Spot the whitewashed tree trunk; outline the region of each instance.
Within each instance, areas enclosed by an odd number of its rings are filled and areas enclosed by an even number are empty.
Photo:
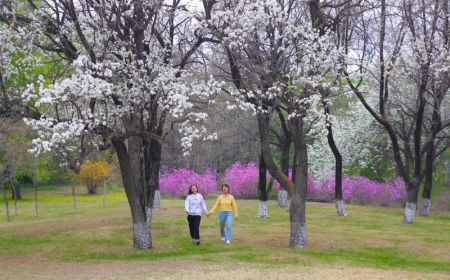
[[[416,203],[411,203],[407,202],[405,207],[404,218],[404,223],[409,224],[413,223],[415,218],[416,207]]]
[[[155,190],[154,195],[153,209],[156,210],[160,210],[160,190]]]
[[[421,203],[421,207],[419,213],[422,216],[429,216],[431,205],[431,200],[426,198],[422,198]]]
[[[259,200],[259,213],[258,217],[261,219],[265,219],[269,218],[268,211],[268,201],[263,201]]]
[[[288,206],[288,192],[286,190],[282,189],[281,188],[278,192],[278,207],[283,208],[289,207]]]
[[[308,245],[307,236],[306,223],[299,223],[291,222],[290,225],[290,247],[294,249],[303,249],[307,247]]]
[[[150,248],[152,247],[152,241],[150,227],[151,218],[150,217],[150,222],[135,223],[134,222],[133,227],[134,247],[137,248],[141,249]]]
[[[337,215],[340,216],[347,216],[347,214],[344,207],[344,201],[342,200],[336,200],[336,205]]]

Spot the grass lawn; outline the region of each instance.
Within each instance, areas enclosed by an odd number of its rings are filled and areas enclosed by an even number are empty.
[[[429,218],[417,216],[415,224],[409,225],[401,224],[403,209],[350,205],[345,206],[349,217],[336,217],[334,204],[308,203],[307,209],[309,249],[299,251],[288,249],[289,227],[289,216],[287,210],[276,208],[276,201],[270,201],[269,220],[257,220],[257,200],[237,200],[240,216],[239,221],[233,223],[233,243],[229,247],[219,240],[219,224],[217,216],[201,219],[201,246],[195,246],[190,242],[183,200],[163,197],[161,210],[154,213],[153,230],[153,249],[145,251],[132,249],[131,221],[129,208],[123,190],[119,188],[108,188],[107,206],[102,208],[102,195],[91,196],[85,195],[86,189],[79,186],[77,200],[77,213],[73,214],[69,187],[49,187],[40,189],[39,200],[39,217],[34,216],[34,205],[31,190],[23,189],[24,200],[19,202],[19,215],[15,217],[12,200],[10,206],[13,222],[6,222],[4,202],[0,201],[0,279],[220,279],[450,279],[450,213],[434,211]],[[210,208],[214,201],[212,197],[206,201]]]

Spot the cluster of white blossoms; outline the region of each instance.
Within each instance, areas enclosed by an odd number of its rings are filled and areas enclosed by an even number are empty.
[[[42,80],[42,76],[38,75],[33,75],[33,71],[42,66],[42,58],[33,54],[36,49],[34,44],[39,33],[37,32],[31,32],[19,26],[17,27],[14,22],[9,26],[4,23],[0,23],[0,69],[2,77],[4,89],[10,99],[21,99],[22,91],[26,91],[29,83],[35,82],[37,80]],[[29,98],[25,98],[25,102],[29,102]]]
[[[122,33],[113,25],[114,17],[125,25],[134,17],[133,5],[127,5],[127,10],[120,14],[119,19],[114,3],[103,3],[101,10],[93,10],[89,13],[80,12],[77,16],[77,22],[67,20],[65,25],[61,27],[61,32],[65,33],[67,38],[77,43],[77,58],[66,65],[65,75],[58,78],[49,85],[49,80],[41,78],[31,82],[21,95],[24,101],[33,101],[42,108],[43,113],[40,120],[26,120],[30,125],[41,132],[34,142],[32,152],[37,153],[49,151],[54,147],[65,144],[86,132],[104,137],[126,135],[129,128],[122,118],[141,118],[145,124],[151,110],[167,114],[169,120],[177,123],[183,136],[182,145],[186,153],[192,146],[192,140],[204,137],[212,139],[201,124],[207,116],[195,103],[207,101],[221,90],[223,84],[210,77],[205,81],[187,70],[181,70],[167,53],[167,46],[162,46],[155,35],[155,31],[163,22],[156,21],[143,32],[146,47],[144,52],[136,53],[135,39],[132,28],[130,34]],[[37,15],[44,12],[38,8],[35,17],[37,29],[45,28],[45,18]],[[144,9],[144,19],[151,16],[152,9]],[[174,45],[169,51],[177,51]],[[41,50],[43,57],[47,54]]]
[[[234,104],[230,103],[226,105],[231,110],[236,108],[250,110],[254,113],[269,113],[272,107],[284,102],[291,103],[289,117],[303,116],[306,110],[315,106],[319,100],[312,96],[318,92],[319,87],[332,91],[336,85],[335,81],[341,71],[339,60],[343,55],[334,43],[333,34],[329,32],[322,34],[312,28],[310,20],[304,17],[307,7],[298,2],[292,6],[283,4],[274,0],[262,0],[256,1],[243,0],[239,1],[219,1],[210,20],[202,22],[203,32],[208,32],[220,38],[226,47],[232,52],[241,73],[242,79],[241,89],[228,90],[235,99]]]
[[[344,170],[352,164],[357,163],[361,166],[370,166],[371,162],[368,162],[368,158],[373,162],[380,160],[385,151],[390,147],[386,135],[381,133],[381,128],[377,128],[375,122],[365,108],[358,102],[353,102],[348,105],[350,109],[345,115],[340,114],[339,117],[330,115],[329,119],[332,125],[334,139],[342,157]],[[328,144],[326,135],[327,131],[322,130],[322,134],[315,138],[314,142],[308,145],[309,168],[314,175],[315,179],[319,181],[334,174],[335,170],[335,158]],[[375,143],[382,144],[381,146]],[[324,123],[323,121],[318,123]]]

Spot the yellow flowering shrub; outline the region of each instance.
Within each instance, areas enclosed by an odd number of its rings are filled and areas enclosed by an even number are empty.
[[[104,177],[108,177],[109,169],[108,162],[101,160],[100,161],[90,162],[83,163],[81,167],[80,176],[82,180],[86,185],[89,193],[91,194],[96,193],[96,189],[98,184],[102,181]]]

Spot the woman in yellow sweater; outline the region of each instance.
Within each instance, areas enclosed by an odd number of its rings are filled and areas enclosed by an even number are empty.
[[[223,194],[218,197],[214,205],[208,214],[208,216],[216,212],[217,209],[219,209],[220,229],[221,240],[226,242],[226,244],[231,244],[231,237],[233,217],[237,220],[238,214],[236,203],[234,197],[229,193],[230,189],[228,185],[224,184],[222,187]],[[225,228],[225,223],[226,225],[226,231]]]

